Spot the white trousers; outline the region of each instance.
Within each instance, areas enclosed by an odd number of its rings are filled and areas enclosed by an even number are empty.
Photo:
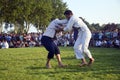
[[[88,48],[91,37],[91,33],[87,33],[82,31],[80,31],[77,39],[74,45],[74,51],[77,59],[83,59],[84,58],[84,54],[86,54],[88,58],[92,58],[92,56]]]

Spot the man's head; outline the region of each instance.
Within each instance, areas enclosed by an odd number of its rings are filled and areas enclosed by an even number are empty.
[[[64,12],[64,16],[65,15],[67,19],[71,19],[70,18],[73,14],[71,10],[67,10]]]

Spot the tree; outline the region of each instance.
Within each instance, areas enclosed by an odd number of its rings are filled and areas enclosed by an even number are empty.
[[[117,24],[112,23],[110,24],[106,24],[103,26],[103,30],[107,30],[111,31],[117,29],[118,28]]]
[[[52,18],[65,18],[64,14],[63,14],[65,10],[69,9],[67,8],[67,4],[65,3],[61,0],[51,0],[52,2],[53,13]]]
[[[32,8],[31,5],[32,7],[33,2],[32,1],[34,0],[2,0],[4,1],[0,1],[1,5],[0,3],[1,7],[2,5],[1,10],[1,16],[3,21],[5,22],[17,24],[23,25],[21,26],[19,27],[21,28],[23,26],[24,22],[24,20],[27,24],[29,21],[30,17],[29,16],[31,12]],[[25,27],[28,28],[30,27]]]
[[[35,6],[34,10],[31,15],[31,17],[34,19],[32,19],[34,24],[36,25],[38,29],[39,29],[48,24],[51,18],[53,13],[52,12],[53,8],[52,10],[51,2],[48,0],[35,0]]]
[[[98,24],[100,23],[92,23],[91,26],[95,28],[96,31],[98,31],[102,29],[102,27]]]
[[[63,3],[62,0],[0,0],[0,20],[1,24],[3,22],[14,23],[15,25],[16,33],[19,29],[20,32],[23,32],[24,28],[25,28],[26,32],[29,30],[29,24],[31,23],[37,25],[37,28],[40,29],[42,25],[43,28],[45,28],[46,24],[47,26],[51,19],[52,18],[62,18],[64,17],[63,12],[64,12],[66,8],[67,10],[66,5],[66,3]],[[24,27],[24,23],[26,23],[26,24]]]
[[[62,0],[37,0],[35,1],[36,3],[36,7],[34,8],[33,15],[32,15],[34,19],[33,20],[38,29],[43,29],[47,26],[45,25],[49,25],[47,24],[52,20],[50,19],[57,18],[63,18],[64,17],[63,12],[66,10],[64,9],[68,9],[66,7],[66,3],[63,3]],[[37,15],[34,15],[35,14]]]

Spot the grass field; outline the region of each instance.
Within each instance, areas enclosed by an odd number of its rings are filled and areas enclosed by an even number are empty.
[[[47,52],[43,47],[38,47],[40,48],[20,48],[4,49],[0,49],[0,80],[120,80],[120,49],[108,48],[90,48],[90,50],[95,59],[95,63],[90,67],[86,66],[87,67],[79,67],[78,65],[80,62],[80,60],[75,59],[72,47],[60,47],[62,60],[64,64],[68,64],[69,65],[65,68],[60,68],[57,66],[57,62],[56,58],[51,61],[52,67],[52,69],[47,69],[45,68],[45,64],[46,60]]]

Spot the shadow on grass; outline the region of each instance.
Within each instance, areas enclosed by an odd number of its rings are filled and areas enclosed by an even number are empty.
[[[39,60],[43,60],[45,58],[41,58],[39,59],[14,59],[10,60],[12,59],[8,60],[7,59],[3,60],[0,60],[1,61],[29,61],[33,60],[34,61]]]
[[[77,65],[68,65],[67,67],[61,68],[57,66],[52,67],[54,68],[48,69],[44,66],[45,67],[41,66],[40,67],[32,66],[24,68],[29,72],[27,74],[31,75],[35,75],[46,74],[44,75],[50,74],[54,74],[52,75],[57,74],[61,73],[59,74],[63,73],[62,74],[68,73],[66,74],[80,73],[85,73],[90,72],[94,74],[100,75],[101,74],[118,74],[116,75],[120,74],[120,70],[118,70],[112,67],[107,68],[107,67],[103,65],[104,66],[98,66],[98,64],[93,64],[90,68],[89,66],[81,67]]]
[[[46,67],[36,67],[30,66],[32,67],[26,67],[25,69],[31,70],[35,70],[46,69]]]
[[[79,67],[78,65],[68,65],[67,67],[61,68],[60,67],[56,66],[50,69],[48,69],[46,67],[35,67],[35,66],[31,66],[26,68],[24,68],[28,70],[28,74],[30,74],[30,75],[49,74],[50,73],[50,74],[56,74],[56,73],[74,73],[74,72],[87,72],[87,71],[91,71],[92,70],[92,67],[88,67],[87,65],[86,67]],[[95,70],[93,69],[93,70]]]
[[[9,70],[7,68],[0,68],[0,72],[1,71]]]
[[[68,57],[63,57],[61,58],[65,61],[69,61],[68,64],[69,64],[68,66],[64,68],[60,68],[57,66],[53,66],[53,68],[51,69],[46,69],[45,65],[44,67],[42,66],[39,67],[35,66],[31,66],[24,68],[29,72],[27,73],[31,75],[35,75],[46,74],[44,75],[51,74],[56,74],[60,73],[65,74],[65,73],[69,74],[76,73],[86,73],[88,72],[99,75],[104,74],[115,74],[119,75],[120,73],[120,66],[119,68],[120,63],[119,62],[120,58],[119,58],[120,56],[118,55],[106,54],[108,55],[102,54],[95,56],[95,63],[90,67],[87,66],[83,67],[78,67],[80,66],[74,64],[78,64],[75,62],[78,62],[75,58],[74,56],[68,56],[70,57],[66,56]],[[72,62],[72,63],[70,62],[71,60]]]

